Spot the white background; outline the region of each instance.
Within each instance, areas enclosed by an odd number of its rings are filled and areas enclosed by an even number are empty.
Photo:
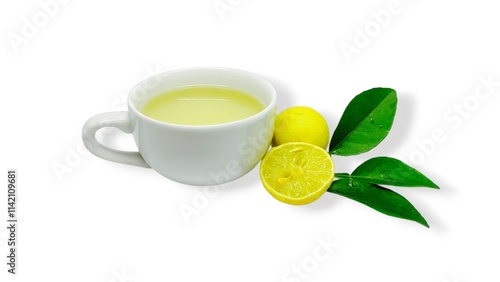
[[[1,146],[1,169],[17,168],[19,185],[18,276],[7,274],[7,229],[0,228],[1,281],[332,281],[437,282],[498,281],[499,239],[498,129],[500,85],[493,87],[488,97],[474,98],[476,88],[487,94],[479,77],[500,82],[500,42],[498,38],[499,19],[496,1],[355,1],[339,3],[332,1],[197,0],[183,1],[68,1],[42,8],[50,0],[4,1],[0,4]],[[279,110],[295,105],[312,106],[327,118],[332,133],[347,103],[358,93],[378,85],[398,90],[399,104],[393,129],[384,142],[370,153],[348,158],[334,157],[338,172],[350,172],[359,164],[372,156],[387,155],[411,162],[443,189],[397,189],[409,199],[429,222],[431,228],[381,214],[349,199],[330,194],[307,206],[290,206],[274,200],[261,185],[257,169],[220,189],[217,195],[203,202],[207,188],[187,186],[168,180],[151,170],[104,161],[81,149],[81,127],[90,116],[102,112],[125,109],[124,99],[133,85],[153,73],[195,66],[236,67],[262,75],[277,88]],[[132,137],[112,130],[104,142],[118,148],[134,149]],[[314,254],[324,240],[336,245],[318,261]],[[1,221],[6,223],[6,189],[1,189]],[[197,214],[184,219],[179,207],[197,208]],[[443,136],[432,147],[429,140],[437,129]],[[341,45],[357,48],[351,56],[343,53]],[[213,3],[228,7],[226,11],[214,9]]]

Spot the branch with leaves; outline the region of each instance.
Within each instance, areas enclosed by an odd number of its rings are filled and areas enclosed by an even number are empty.
[[[357,201],[387,215],[417,222],[429,228],[429,225],[425,219],[409,201],[399,194],[381,185],[386,185],[402,187],[425,187],[439,189],[437,185],[417,170],[399,160],[388,157],[377,157],[368,160],[360,165],[351,174],[345,173],[335,173],[336,179],[327,191]],[[329,150],[331,155],[348,156],[355,155],[367,152],[374,148],[388,135],[393,123],[397,107],[397,95],[395,90],[388,88],[374,88],[363,92],[352,99],[345,110],[331,139]]]

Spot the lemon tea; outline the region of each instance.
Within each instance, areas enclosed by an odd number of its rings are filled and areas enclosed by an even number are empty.
[[[186,125],[209,125],[226,123],[246,118],[256,114],[263,110],[263,106],[256,98],[249,94],[240,90],[221,86],[201,85],[197,85],[173,89],[157,96],[153,98],[145,104],[141,111],[145,115],[156,120],[170,123]]]

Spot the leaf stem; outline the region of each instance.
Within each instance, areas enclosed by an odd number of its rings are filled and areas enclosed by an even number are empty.
[[[351,177],[351,175],[347,173],[335,173],[335,177],[341,179],[350,179]]]
[[[336,177],[340,179],[350,179],[367,182],[370,183],[378,183],[376,182],[371,182],[375,179],[369,178],[371,177],[366,177],[356,176],[346,173],[335,173],[335,177]]]
[[[350,179],[372,183],[373,179],[369,177],[364,177],[356,176],[346,173],[335,173],[335,177],[336,177],[340,179]]]

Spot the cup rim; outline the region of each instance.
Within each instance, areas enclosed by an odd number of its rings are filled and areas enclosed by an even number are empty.
[[[254,73],[236,68],[216,67],[193,67],[189,68],[183,68],[160,73],[157,74],[142,80],[133,86],[129,94],[127,103],[129,111],[132,111],[136,116],[158,125],[175,127],[181,129],[185,128],[190,129],[198,129],[198,130],[219,128],[237,125],[241,123],[250,123],[255,120],[259,120],[275,107],[276,107],[277,95],[275,88],[269,81]],[[213,70],[234,72],[250,76],[264,84],[266,88],[270,88],[271,100],[266,107],[257,113],[246,118],[224,123],[201,125],[191,125],[179,124],[161,121],[148,117],[139,111],[132,103],[130,98],[135,89],[142,86],[144,82],[155,77],[178,72],[191,71],[196,71],[199,70]]]

